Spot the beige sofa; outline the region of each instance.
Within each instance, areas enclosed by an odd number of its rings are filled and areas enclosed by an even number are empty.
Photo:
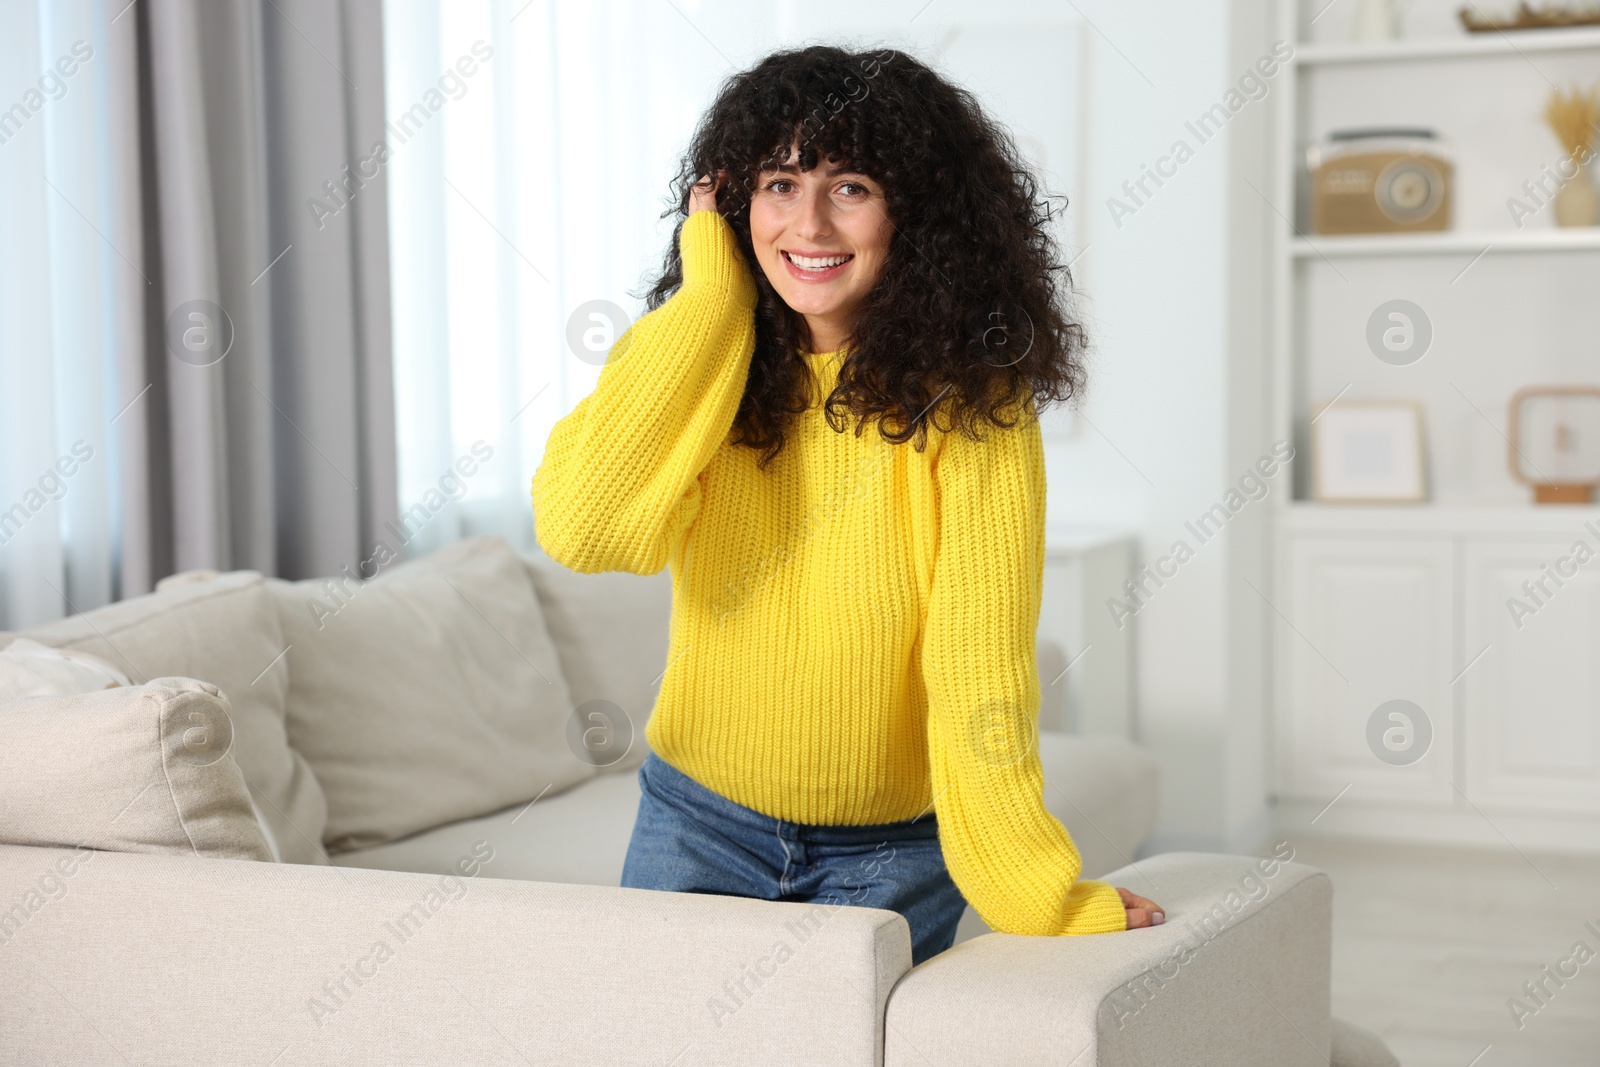
[[[1081,847],[1087,876],[1104,877],[1163,903],[1169,920],[1160,928],[1081,938],[1034,938],[988,933],[970,909],[956,947],[913,970],[906,922],[890,911],[624,889],[617,886],[637,804],[643,728],[666,657],[669,576],[578,575],[484,537],[385,570],[373,581],[280,582],[247,572],[175,575],[158,592],[15,635],[102,658],[147,687],[157,770],[143,773],[125,746],[141,743],[137,717],[120,756],[97,756],[91,703],[124,700],[116,693],[0,708],[0,732],[17,723],[12,766],[28,794],[0,814],[0,1061],[32,1063],[295,1064],[405,1063],[724,1064],[1324,1064],[1328,1062],[1331,887],[1322,873],[1286,859],[1183,853],[1129,861],[1155,826],[1156,776],[1151,759],[1126,739],[1041,735],[1047,803]],[[38,737],[43,712],[70,726],[74,758],[55,761]],[[215,752],[201,760],[168,749],[202,733]],[[168,720],[212,707],[206,731]],[[201,818],[234,821],[233,834],[200,834]],[[179,798],[200,763],[210,792]]]

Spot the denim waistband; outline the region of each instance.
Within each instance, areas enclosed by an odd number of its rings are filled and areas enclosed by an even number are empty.
[[[664,760],[651,750],[639,769],[640,788],[681,801],[704,817],[729,821],[763,832],[777,833],[819,844],[854,845],[889,840],[935,839],[938,835],[937,821],[932,809],[914,819],[887,823],[856,825],[825,825],[797,823],[777,819],[739,804],[707,787]]]

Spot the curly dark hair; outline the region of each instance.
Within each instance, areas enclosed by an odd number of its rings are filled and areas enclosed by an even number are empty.
[[[1054,197],[1045,195],[1006,130],[985,113],[975,98],[903,51],[859,52],[818,45],[774,53],[726,81],[696,130],[672,185],[676,203],[661,216],[687,218],[692,186],[699,178],[724,172],[716,209],[731,223],[758,291],[755,351],[734,427],[733,443],[762,451],[761,468],[781,451],[791,419],[811,404],[809,370],[800,352],[810,346],[806,321],[779,297],[757,262],[750,235],[749,204],[762,170],[787,159],[798,137],[797,166],[809,172],[822,158],[871,177],[882,186],[894,232],[882,274],[860,305],[835,388],[824,403],[825,416],[836,431],[844,430],[844,412],[858,416],[856,435],[874,417],[885,441],[925,447],[928,422],[944,411],[943,431],[958,426],[975,440],[983,423],[1011,428],[1001,412],[1014,405],[1066,402],[1083,389],[1085,333],[1066,305],[1072,279],[1048,230]],[[661,271],[645,297],[653,311],[683,284],[676,229]]]

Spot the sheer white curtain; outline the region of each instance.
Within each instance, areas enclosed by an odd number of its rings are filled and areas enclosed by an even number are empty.
[[[400,499],[412,555],[474,532],[499,532],[518,544],[532,543],[529,483],[552,425],[594,386],[612,329],[593,302],[608,301],[636,318],[645,275],[656,268],[673,230],[659,217],[678,156],[722,79],[774,48],[822,40],[865,48],[888,44],[910,50],[965,84],[1017,132],[1024,149],[1048,175],[1051,191],[1072,193],[1077,220],[1080,31],[1071,13],[1007,2],[978,22],[953,22],[922,2],[821,8],[788,0],[753,5],[746,0],[385,0],[387,104],[394,153],[388,162]],[[1052,407],[1045,428],[1054,437],[1073,432],[1066,408]],[[568,343],[569,327],[602,351],[586,361]],[[1062,218],[1058,238],[1072,250],[1076,223]]]
[[[117,19],[99,0],[0,0],[0,261],[0,625],[19,628],[105,603],[113,597],[115,483],[120,462],[115,421],[135,397],[119,379],[116,352],[139,337],[143,288],[135,199],[123,195],[117,175],[133,172],[132,18]]]
[[[643,310],[644,279],[658,265],[673,228],[660,216],[677,157],[731,61],[696,28],[693,4],[604,2],[561,4],[540,0],[388,0],[385,6],[393,317],[401,512],[410,556],[472,533],[499,533],[521,546],[533,542],[529,485],[552,424],[593,388],[608,341]],[[576,354],[567,337],[572,324],[589,345]],[[602,300],[623,310],[625,322],[606,314]]]

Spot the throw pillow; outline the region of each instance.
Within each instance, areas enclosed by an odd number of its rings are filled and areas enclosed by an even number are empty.
[[[229,754],[234,739],[227,699],[216,685],[187,678],[161,677],[143,685],[105,689],[79,695],[23,697],[0,703],[0,839],[10,844],[143,853],[189,853],[213,857],[270,861],[273,851],[258,827],[242,773]]]
[[[328,799],[327,847],[335,852],[361,848],[563,790],[596,772],[571,749],[567,734],[572,708],[565,681],[525,566],[503,538],[478,537],[457,542],[414,561],[401,563],[366,581],[348,573],[337,578],[270,582],[290,651],[288,726],[291,745],[307,757]]]
[[[163,676],[194,678],[215,684],[229,699],[234,736],[232,753],[286,863],[329,863],[321,844],[327,809],[321,789],[304,758],[289,747],[285,725],[288,667],[278,613],[260,573],[240,570],[202,581],[188,581],[46,624],[17,635],[51,646],[88,652],[126,673],[137,683]]]

